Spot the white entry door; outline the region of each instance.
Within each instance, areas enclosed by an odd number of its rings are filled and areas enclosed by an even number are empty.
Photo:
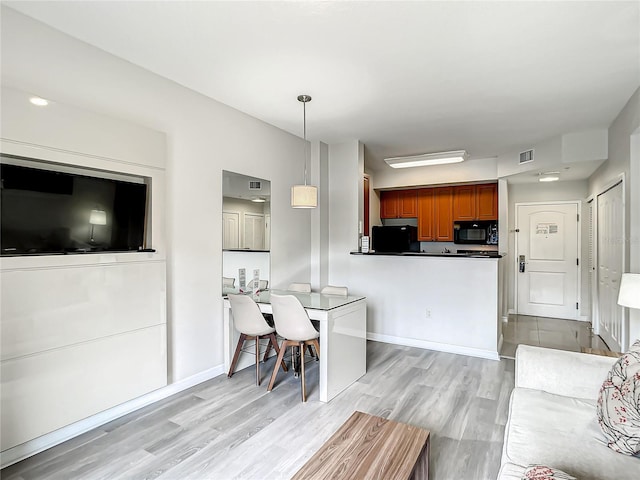
[[[240,224],[238,212],[223,212],[223,249],[238,249],[240,244],[239,239]]]
[[[597,319],[597,332],[612,350],[620,352],[624,342],[623,313],[623,308],[617,304],[621,276],[623,268],[624,234],[623,224],[624,220],[624,209],[621,183],[597,196]]]
[[[264,214],[246,213],[244,215],[244,225],[243,248],[255,250],[265,250],[265,218]]]
[[[560,203],[556,204],[516,204],[517,255],[516,259],[517,313],[527,315],[571,319],[578,318],[578,281],[580,268],[578,264],[578,203]]]

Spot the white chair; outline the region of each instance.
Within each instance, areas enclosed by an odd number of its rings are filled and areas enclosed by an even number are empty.
[[[348,296],[348,288],[343,286],[334,286],[328,285],[323,288],[322,289],[320,293],[326,295],[333,295]]]
[[[235,278],[233,277],[224,277],[223,275],[223,287],[233,288],[235,285]]]
[[[287,347],[300,347],[301,358],[300,363],[301,381],[302,401],[306,403],[306,392],[304,358],[304,353],[305,347],[311,345],[315,347],[317,355],[319,356],[319,345],[318,341],[319,333],[313,326],[304,308],[298,299],[292,295],[279,295],[272,293],[270,298],[276,330],[280,336],[284,338],[267,390],[271,392],[281,363],[283,364],[283,358],[286,351]]]
[[[278,345],[275,333],[275,328],[269,326],[265,320],[256,302],[249,296],[245,295],[229,294],[228,298],[231,305],[231,309],[235,328],[240,332],[240,336],[228,374],[229,379],[233,374],[242,348],[246,340],[255,340],[256,382],[259,386],[261,382],[260,373],[260,339],[269,339],[263,361],[266,361],[270,352],[272,346],[279,354],[281,350]],[[283,369],[287,371],[286,365],[282,362]],[[279,356],[279,361],[283,361]]]
[[[311,293],[311,284],[309,283],[291,283],[288,288],[289,292],[290,291],[305,293]]]

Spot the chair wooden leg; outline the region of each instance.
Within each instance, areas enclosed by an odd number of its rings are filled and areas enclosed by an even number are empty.
[[[273,347],[279,355],[280,349],[279,345],[278,347],[277,338],[275,334],[276,333],[273,333],[269,335],[269,343],[267,348],[269,349],[273,344]],[[282,360],[281,364],[284,371],[286,372],[288,371],[288,367],[287,367],[285,362],[283,361]],[[268,360],[267,359],[267,354],[265,353],[264,361]]]
[[[301,385],[302,401],[306,403],[306,392],[305,373],[303,353],[305,348],[305,342],[300,342],[300,350],[302,353],[300,361],[301,381]]]
[[[273,387],[280,365],[283,361],[283,357],[287,347],[290,345],[286,339],[280,347],[280,351],[277,358],[270,381],[268,386],[267,391],[271,391]]]
[[[239,356],[240,353],[245,340],[248,337],[244,334],[241,334],[231,363],[229,372],[228,373],[228,378],[231,378],[234,372],[235,367],[237,363]]]
[[[307,344],[307,348],[310,356],[313,358],[315,358],[314,352],[311,344]]]
[[[269,339],[265,352],[263,359],[263,362],[266,362],[268,358],[272,345],[271,335],[265,335],[260,338],[264,338]]]
[[[320,356],[320,350],[319,341],[316,339],[314,339],[310,341],[313,343],[316,353],[316,361],[318,361]]]
[[[259,386],[261,382],[260,375],[260,352],[259,350],[260,346],[259,339],[260,341],[260,336],[256,335],[255,338],[255,354],[256,376],[256,382],[257,386]]]

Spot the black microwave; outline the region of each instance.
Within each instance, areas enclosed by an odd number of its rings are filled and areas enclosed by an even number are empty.
[[[498,245],[498,225],[496,221],[463,221],[454,223],[454,244]]]
[[[408,225],[401,226],[374,226],[372,229],[372,247],[375,252],[419,252],[420,243],[417,240],[417,227]]]

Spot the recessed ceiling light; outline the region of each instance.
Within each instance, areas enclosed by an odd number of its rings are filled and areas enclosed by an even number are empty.
[[[541,177],[539,178],[539,182],[549,182],[558,181],[560,177],[556,176],[547,176],[545,177]]]
[[[262,197],[255,197],[251,199],[252,202],[259,203],[265,203],[266,201],[266,199]]]
[[[30,102],[34,105],[39,106],[47,106],[49,103],[49,101],[45,99],[40,97],[35,96],[30,98]]]
[[[467,152],[463,150],[459,151],[443,152],[417,155],[401,157],[384,158],[385,162],[392,168],[405,168],[423,166],[456,163],[463,162],[467,157]]]

